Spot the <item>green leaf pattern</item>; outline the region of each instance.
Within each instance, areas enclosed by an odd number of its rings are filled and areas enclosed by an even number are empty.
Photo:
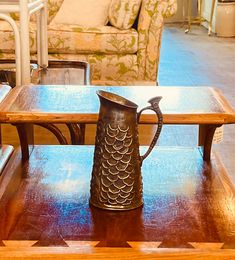
[[[55,16],[56,14],[59,10],[64,0],[47,0],[48,12],[48,24],[50,23]],[[19,13],[10,13],[11,17],[15,20],[19,20]],[[35,22],[36,22],[36,15],[34,14],[30,16],[30,21]]]
[[[109,12],[109,20],[111,24],[117,28],[124,29],[130,29],[133,24],[138,14],[139,9],[141,4],[141,0],[134,0],[128,1],[130,0],[112,0],[110,5]]]
[[[141,1],[141,6],[138,23],[138,31],[132,28],[128,29],[122,29],[112,26],[107,26],[92,28],[73,25],[55,25],[49,24],[48,31],[49,59],[80,60],[88,61],[91,65],[92,82],[96,84],[115,85],[126,85],[136,81],[146,81],[156,82],[159,59],[161,40],[164,18],[174,14],[177,7],[176,0],[148,0],[136,1],[112,0],[112,3],[116,3],[113,8],[115,14],[119,12],[124,6],[120,4],[125,2],[123,11],[129,20],[125,20],[127,26],[131,26],[135,19],[134,13],[138,13],[139,7],[137,6]],[[14,59],[14,40],[13,33],[8,29],[3,29],[0,32],[0,59]],[[50,18],[56,14],[64,0],[48,0],[48,9]],[[33,60],[37,57],[33,54],[36,52],[36,28],[35,23],[32,23],[30,29],[30,42]],[[114,16],[112,21],[118,22],[118,17]]]
[[[142,0],[142,5],[139,17],[138,30],[139,37],[137,58],[139,67],[138,74],[138,79],[141,80],[152,81],[156,81],[157,77],[158,68],[160,52],[161,38],[164,22],[164,18],[172,15],[176,12],[177,6],[177,0]]]

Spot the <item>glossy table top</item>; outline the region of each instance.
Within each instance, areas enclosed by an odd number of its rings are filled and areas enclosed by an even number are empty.
[[[37,250],[48,253],[51,247],[57,247],[53,252],[71,252],[71,247],[77,248],[79,254],[83,254],[84,259],[88,259],[89,255],[97,254],[92,259],[100,259],[106,255],[106,259],[110,259],[109,254],[115,254],[116,259],[157,259],[149,254],[167,253],[168,249],[174,249],[176,254],[182,253],[184,249],[190,250],[190,254],[206,252],[208,249],[210,256],[215,248],[225,254],[226,249],[231,250],[231,254],[235,254],[234,213],[234,191],[219,160],[213,161],[209,168],[204,162],[198,149],[190,148],[178,148],[156,147],[150,155],[144,161],[142,167],[144,206],[133,210],[116,212],[103,210],[89,206],[89,195],[94,147],[90,146],[35,146],[27,164],[22,165],[19,154],[15,154],[8,165],[7,172],[12,175],[12,185],[9,185],[0,201],[0,258],[7,250],[20,250],[22,255],[29,250]],[[127,248],[134,257],[127,258],[122,254]],[[186,259],[177,254],[174,259]],[[199,257],[199,259],[218,259],[215,257],[207,258]],[[147,147],[141,147],[142,155]],[[27,178],[18,177],[27,174]],[[28,248],[19,248],[28,244]],[[166,254],[164,259],[168,259]]]
[[[99,106],[99,100],[96,91],[101,89],[118,94],[136,103],[140,109],[148,105],[148,100],[155,96],[161,96],[163,97],[160,103],[160,107],[163,113],[164,124],[214,124],[235,123],[235,112],[220,93],[216,89],[205,87],[172,87],[140,86],[116,86],[111,87],[89,86],[62,85],[58,86],[44,85],[30,85],[32,86],[15,87],[0,106],[0,122],[7,122],[15,123],[24,122],[47,122],[62,123],[67,122],[96,123],[98,118]],[[141,117],[141,123],[155,123],[156,118],[152,111],[146,111]]]

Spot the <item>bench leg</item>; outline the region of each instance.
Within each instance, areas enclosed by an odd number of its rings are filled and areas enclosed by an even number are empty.
[[[42,123],[38,123],[33,125],[37,125],[48,130],[49,131],[57,138],[58,142],[62,145],[67,145],[68,143],[65,136],[64,136],[62,132],[55,124]]]
[[[0,125],[0,144],[2,144],[2,138],[1,127],[1,123]]]
[[[16,126],[18,134],[20,141],[21,148],[22,154],[22,159],[23,161],[27,161],[28,160],[32,150],[29,145],[31,145],[32,148],[34,143],[33,125],[34,124],[14,124],[14,126]]]
[[[199,125],[199,146],[201,146],[203,150],[203,160],[209,162],[211,158],[211,151],[213,138],[216,128],[222,126],[220,125]]]
[[[66,124],[69,130],[71,138],[71,143],[74,145],[78,144],[81,145],[85,143],[85,131],[86,125],[81,123],[78,124],[74,123],[69,123],[71,124]]]

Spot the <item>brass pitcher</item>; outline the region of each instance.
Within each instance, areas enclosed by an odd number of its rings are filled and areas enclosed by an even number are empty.
[[[159,103],[162,97],[155,97],[148,101],[151,105],[142,109],[137,113],[138,106],[134,103],[118,95],[108,92],[100,90],[96,92],[100,100],[100,104],[99,117],[97,126],[94,157],[92,175],[90,189],[90,203],[95,206],[103,209],[114,210],[128,210],[136,208],[143,204],[142,193],[142,186],[141,166],[144,159],[148,156],[158,140],[161,130],[163,122],[162,114],[159,107]],[[147,151],[144,155],[140,156],[139,150],[138,129],[138,124],[141,113],[149,108],[157,114],[158,120],[158,126],[154,137]]]

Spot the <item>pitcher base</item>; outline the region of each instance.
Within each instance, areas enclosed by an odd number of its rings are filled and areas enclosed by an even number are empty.
[[[106,210],[117,211],[121,211],[132,210],[143,206],[143,201],[140,202],[134,205],[123,206],[119,205],[118,206],[106,204],[101,204],[103,205],[96,203],[95,203],[90,200],[89,202],[90,204],[91,205],[98,208]]]

